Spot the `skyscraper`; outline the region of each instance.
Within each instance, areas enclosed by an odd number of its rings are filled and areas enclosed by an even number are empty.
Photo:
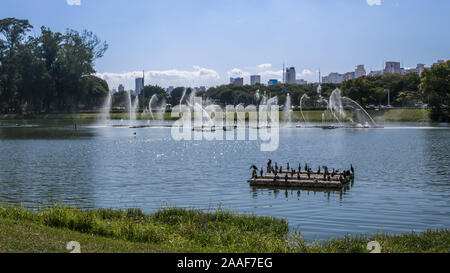
[[[243,79],[242,77],[238,77],[236,78],[230,78],[230,84],[244,85],[243,84]]]
[[[139,78],[135,78],[135,94],[138,95],[144,87],[144,78],[142,77],[137,77]]]
[[[357,65],[356,69],[355,70],[355,78],[358,78],[366,75],[366,71],[364,67],[364,65]]]
[[[291,68],[286,68],[285,81],[285,83],[292,84],[296,84],[296,75],[295,68],[293,67],[289,67]]]
[[[251,75],[250,78],[251,85],[260,84],[261,82],[261,76],[259,75]]]
[[[384,73],[402,73],[402,69],[400,67],[400,62],[396,62],[388,61],[387,60],[385,68]]]

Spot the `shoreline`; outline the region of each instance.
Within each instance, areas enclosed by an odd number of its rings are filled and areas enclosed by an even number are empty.
[[[425,109],[417,109],[399,108],[397,109],[389,109],[376,111],[374,110],[368,110],[368,112],[377,123],[390,122],[431,122],[429,115],[429,110]],[[60,120],[98,120],[102,119],[102,114],[97,112],[78,112],[73,114],[67,113],[57,113],[35,114],[0,114],[0,120],[33,120],[37,119]],[[308,121],[312,123],[318,123],[322,122],[322,110],[306,110],[302,113]],[[129,119],[129,112],[122,112],[120,113],[114,112],[110,114],[110,118],[114,120]],[[292,119],[297,122],[302,123],[303,119],[301,112],[296,110],[292,112]],[[164,120],[169,121],[173,121],[178,119],[178,117],[172,119],[170,111],[164,114]],[[150,119],[150,115],[142,117],[140,113],[137,113],[136,118],[139,120],[146,120]],[[283,115],[283,111],[280,111],[280,120]]]
[[[318,242],[307,243],[297,231],[289,230],[287,220],[270,217],[248,215],[225,211],[220,208],[206,212],[194,209],[166,208],[151,214],[145,214],[139,209],[104,209],[82,210],[74,207],[56,206],[33,210],[28,210],[20,207],[0,206],[0,252],[46,252],[67,253],[66,243],[70,241],[80,242],[81,252],[172,252],[191,252],[195,253],[216,252],[241,253],[267,252],[274,253],[368,253],[367,242],[376,241],[380,244],[382,253],[440,252],[445,253],[450,252],[450,230],[429,230],[419,233],[412,232],[398,235],[392,235],[384,233],[340,237]]]

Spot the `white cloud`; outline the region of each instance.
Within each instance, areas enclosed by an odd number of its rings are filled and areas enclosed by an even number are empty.
[[[166,70],[155,70],[145,71],[145,83],[148,84],[159,85],[165,87],[172,85],[176,86],[197,85],[195,86],[217,84],[220,77],[218,73],[214,70],[197,66],[193,66],[193,70],[190,71],[186,70],[178,70],[174,69]],[[107,81],[111,89],[116,88],[119,84],[123,84],[127,90],[135,88],[135,78],[142,77],[142,71],[131,71],[133,72],[113,73],[108,72],[98,73],[95,75]]]
[[[67,4],[71,6],[75,5],[79,5],[77,6],[81,5],[81,0],[66,0]]]
[[[246,72],[238,68],[234,68],[226,73],[230,77],[246,77],[250,76],[250,73],[248,72]]]
[[[259,74],[264,78],[279,78],[281,79],[283,75],[283,71],[281,70],[273,71],[275,70],[268,70],[258,73]]]
[[[370,6],[375,6],[373,5],[377,6],[380,6],[381,4],[381,0],[366,0],[367,4]]]
[[[258,65],[258,68],[265,69],[263,68],[268,68],[272,66],[272,64],[266,63],[264,64],[262,64]]]
[[[307,69],[303,69],[302,72],[298,73],[297,74],[298,77],[303,77],[308,76],[313,74],[313,72],[311,70]]]

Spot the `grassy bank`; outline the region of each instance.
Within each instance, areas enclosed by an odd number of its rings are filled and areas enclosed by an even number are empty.
[[[57,206],[34,211],[8,206],[0,206],[0,252],[67,252],[66,243],[70,241],[79,241],[82,252],[337,252],[367,252],[366,248],[367,242],[375,240],[379,242],[383,252],[450,252],[450,231],[446,230],[407,234],[396,236],[381,234],[370,236],[346,237],[308,244],[295,232],[290,233],[287,222],[282,219],[241,215],[219,209],[209,212],[171,208],[160,210],[148,216],[138,209],[117,210],[107,209],[83,210],[61,206]]]
[[[429,122],[429,110],[415,109],[389,109],[387,110],[381,110],[377,111],[373,110],[368,110],[369,114],[373,117],[376,122]],[[102,118],[101,113],[86,113],[66,114],[56,113],[54,114],[24,115],[20,114],[6,114],[0,115],[0,120],[9,120],[32,119],[58,119],[65,120],[63,119],[76,120],[98,120]],[[322,122],[322,115],[323,111],[315,110],[310,110],[306,111],[303,111],[303,115],[308,122]],[[110,113],[111,119],[121,120],[119,119],[129,119],[129,113]],[[298,122],[303,122],[304,120],[300,111],[293,111],[292,120]],[[164,113],[164,120],[175,120],[179,118],[172,118],[170,113]],[[148,114],[144,116],[137,114],[137,119],[150,119],[150,115]],[[280,111],[280,120],[284,114]]]

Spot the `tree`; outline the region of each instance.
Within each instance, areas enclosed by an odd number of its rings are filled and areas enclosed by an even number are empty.
[[[93,33],[86,30],[80,33],[73,30],[67,30],[65,34],[55,33],[48,28],[42,27],[40,37],[25,37],[32,27],[27,20],[21,20],[14,18],[0,19],[0,111],[5,113],[26,111],[35,112],[56,110],[65,111],[75,110],[82,105],[90,107],[96,106],[101,96],[106,96],[107,84],[91,76],[95,73],[94,64],[96,59],[102,57],[108,46],[97,38]]]
[[[61,110],[72,111],[77,109],[79,103],[86,94],[81,82],[83,77],[93,74],[95,71],[93,66],[96,59],[102,57],[108,46],[106,43],[102,43],[93,33],[85,30],[84,32],[80,33],[74,30],[67,30],[63,38],[63,43],[58,55],[58,60],[57,69],[61,76],[56,83],[57,89],[58,108]]]
[[[109,89],[108,85],[106,81],[100,78],[93,75],[88,75],[90,76],[83,77],[82,80],[83,87],[87,95],[83,97],[83,103],[86,109],[91,109],[95,107],[100,107],[103,103],[106,96],[108,95]]]
[[[19,57],[22,46],[22,42],[24,39],[26,34],[32,27],[27,20],[22,20],[14,18],[6,18],[0,20],[0,33],[5,38],[0,40],[0,99],[1,103],[0,108],[1,112],[11,112],[20,111],[20,103],[18,99],[18,86],[21,79],[20,71],[18,63],[20,62]]]
[[[166,97],[166,93],[164,89],[162,87],[155,85],[145,85],[143,89],[140,94],[140,98],[144,97],[144,101],[141,102],[141,105],[145,107],[146,106],[147,106],[152,96],[156,94],[157,95],[159,100]]]
[[[422,74],[421,82],[419,88],[422,93],[425,97],[429,99],[429,105],[431,108],[430,114],[430,118],[434,121],[439,121],[450,122],[450,113],[449,109],[450,101],[450,60],[448,61],[434,66],[429,69],[425,69]]]

